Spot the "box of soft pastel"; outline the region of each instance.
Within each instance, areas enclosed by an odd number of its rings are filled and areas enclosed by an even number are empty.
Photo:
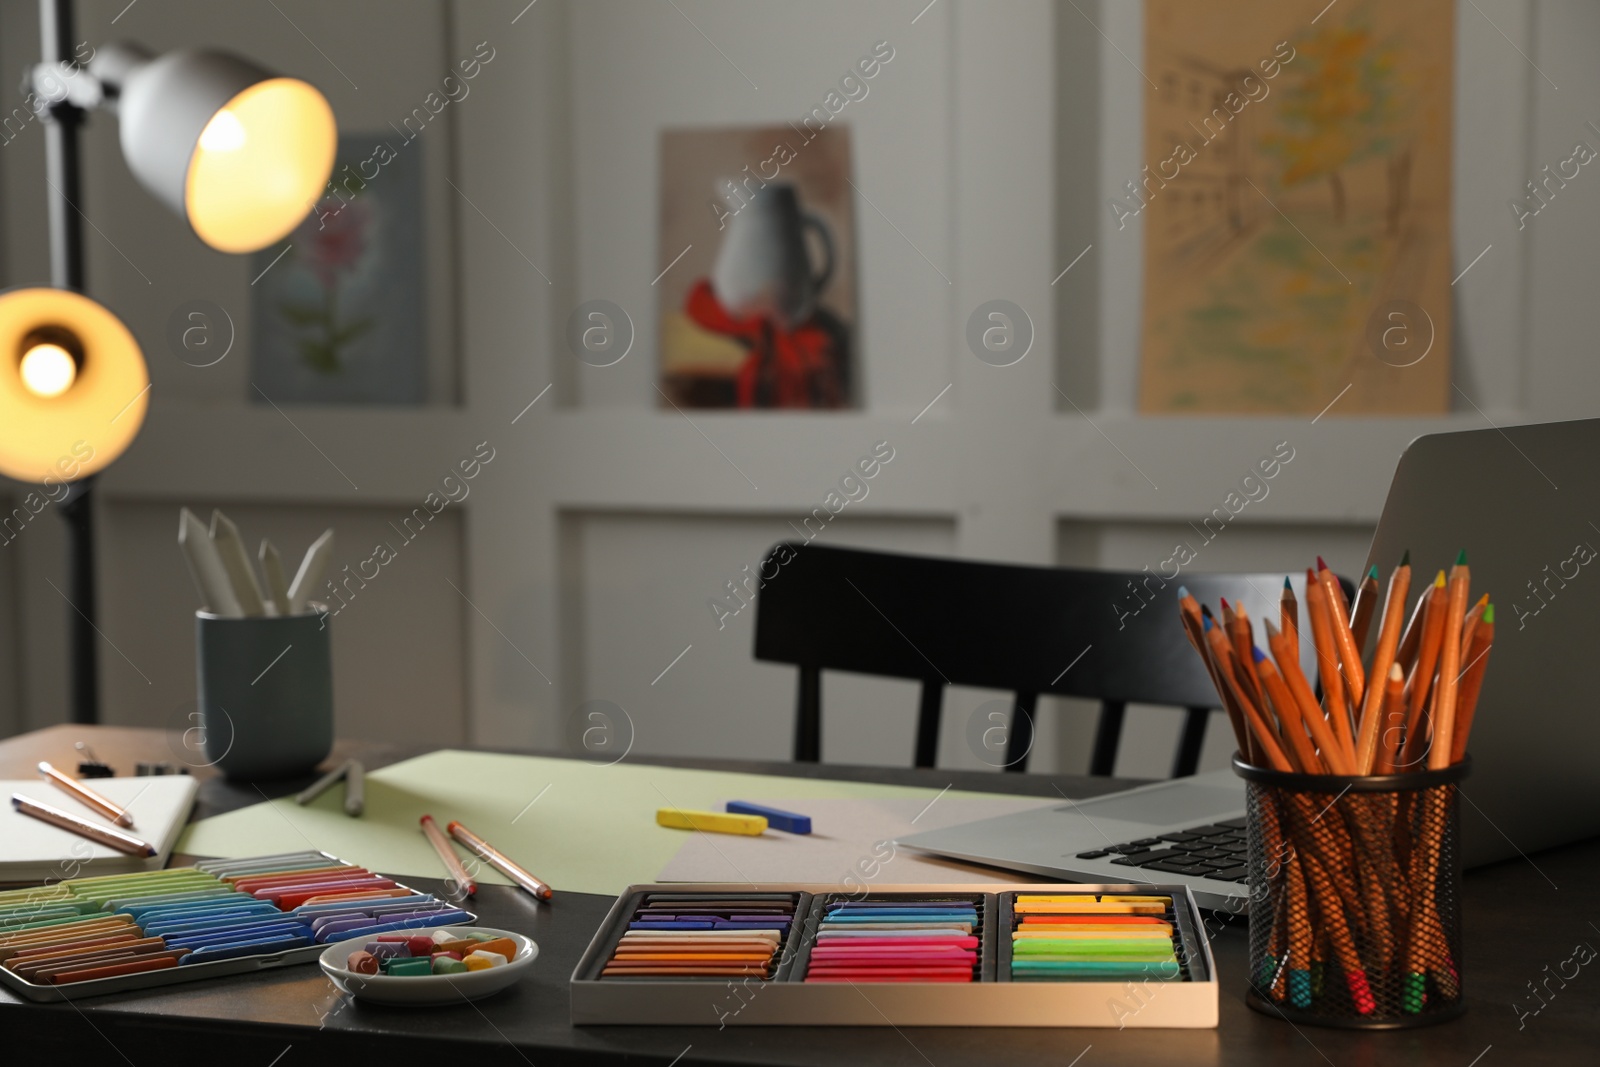
[[[1375,565],[1350,599],[1321,558],[1306,572],[1304,618],[1287,578],[1276,619],[1262,619],[1264,650],[1243,607],[1221,601],[1218,614],[1179,590],[1184,630],[1210,672],[1239,743],[1233,769],[1246,780],[1250,914],[1249,1004],[1259,1011],[1297,1023],[1369,1029],[1403,1028],[1445,1021],[1464,1012],[1458,786],[1470,769],[1466,746],[1494,635],[1494,609],[1486,594],[1473,605],[1465,552],[1421,592],[1407,620],[1412,574],[1408,552],[1394,569],[1382,599]],[[1301,648],[1314,653],[1315,672],[1301,669]]]

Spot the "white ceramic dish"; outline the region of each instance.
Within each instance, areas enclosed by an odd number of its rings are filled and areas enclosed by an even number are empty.
[[[374,938],[360,937],[329,945],[319,956],[319,965],[336,986],[360,1000],[381,1004],[419,1006],[442,1006],[480,999],[501,991],[518,981],[539,953],[537,944],[519,933],[490,928],[458,927],[419,928],[406,934],[430,935],[438,928],[463,936],[486,935],[513,939],[518,945],[516,956],[503,967],[446,975],[391,976],[357,974],[344,968],[347,957]]]

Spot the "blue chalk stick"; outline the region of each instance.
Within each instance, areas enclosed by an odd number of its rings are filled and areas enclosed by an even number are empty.
[[[770,828],[794,834],[808,834],[812,832],[811,820],[809,816],[784,811],[741,801],[727,801],[725,808],[727,813],[766,817]]]
[[[195,950],[180,959],[180,966],[192,965],[244,956],[269,954],[306,946],[312,943],[308,935],[280,936],[204,947]]]

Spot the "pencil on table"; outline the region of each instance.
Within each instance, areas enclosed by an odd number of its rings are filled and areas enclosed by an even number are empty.
[[[1378,567],[1373,563],[1358,589],[1351,613],[1350,625],[1353,641],[1358,654],[1365,649],[1371,622],[1376,612],[1378,585]]]
[[[424,814],[420,820],[422,831],[439,857],[448,875],[447,885],[454,884],[457,893],[467,897],[475,897],[476,889],[475,883],[430,814]]]
[[[1380,735],[1383,729],[1383,707],[1386,697],[1386,684],[1401,635],[1401,628],[1410,582],[1410,566],[1403,562],[1395,568],[1390,578],[1378,640],[1372,663],[1372,683],[1361,708],[1356,756],[1358,774],[1371,774],[1376,757]],[[1367,601],[1376,602],[1375,592]]]
[[[1451,752],[1451,764],[1458,763],[1465,757],[1468,738],[1494,637],[1494,607],[1491,603],[1486,606],[1474,631],[1458,699],[1455,728]]]
[[[1453,745],[1456,709],[1462,661],[1461,637],[1470,594],[1470,570],[1466,561],[1466,552],[1462,550],[1451,572],[1446,617],[1439,663],[1438,697],[1435,703],[1433,743],[1429,750],[1428,768],[1434,770],[1449,766]]]
[[[1334,640],[1339,652],[1340,666],[1352,708],[1360,706],[1364,693],[1364,676],[1360,649],[1352,633],[1350,616],[1346,609],[1342,586],[1320,555],[1317,559],[1317,581],[1326,593]]]

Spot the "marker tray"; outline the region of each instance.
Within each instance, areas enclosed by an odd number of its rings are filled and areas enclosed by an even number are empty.
[[[1218,1025],[1218,987],[1214,965],[1194,898],[1184,885],[1115,884],[889,885],[870,887],[799,883],[674,883],[630,886],[616,901],[571,976],[571,1018],[574,1025],[1001,1026],[1208,1028]],[[1124,903],[1107,897],[1165,898]]]
[[[476,923],[477,915],[396,881],[368,892],[405,890],[408,896],[349,898],[340,902],[301,903],[291,894],[315,891],[301,888],[360,876],[337,869],[356,867],[323,851],[285,855],[207,860],[190,867],[95,878],[67,879],[42,886],[0,892],[0,982],[21,996],[39,1002],[77,1001],[81,998],[215,978],[316,961],[328,944],[365,933],[399,932],[406,926],[443,926]],[[53,951],[36,944],[60,929],[59,944],[72,940],[111,942],[111,947],[92,951],[116,952],[115,941],[160,937],[162,942],[144,947],[149,952],[175,952],[203,939],[212,941],[214,959],[99,977],[67,978],[59,984],[44,981],[34,972],[45,964],[27,959]],[[284,925],[267,936],[214,933],[232,923],[272,924],[279,915],[286,922],[339,924],[336,929],[314,930],[309,943],[286,946]],[[295,886],[240,888],[241,878],[281,877]],[[117,965],[109,955],[97,961],[81,961],[80,968],[98,970]],[[96,932],[73,935],[72,926],[96,922]],[[373,916],[372,927],[348,925],[364,916]],[[231,911],[230,918],[219,920],[208,908]],[[257,890],[278,895],[257,897]],[[36,943],[31,953],[24,942]]]

